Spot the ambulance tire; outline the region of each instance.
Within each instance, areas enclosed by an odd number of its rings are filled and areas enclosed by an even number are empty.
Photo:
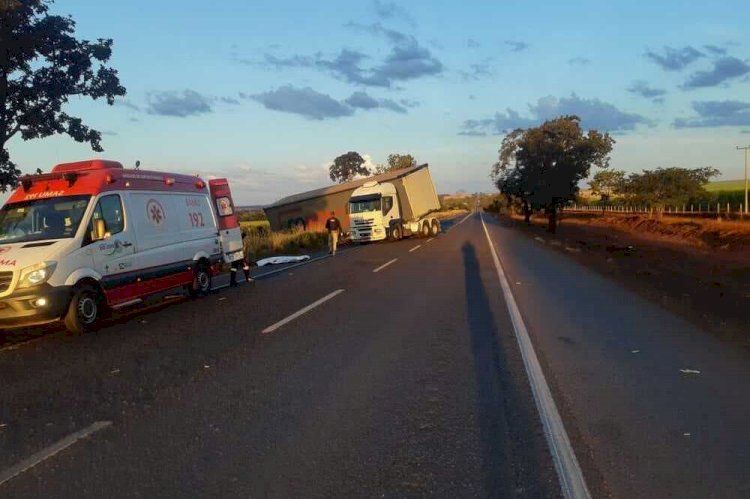
[[[191,297],[194,298],[207,295],[210,291],[212,286],[212,277],[210,268],[208,264],[204,262],[199,262],[194,269],[194,275],[192,284],[188,288],[188,292]]]
[[[96,287],[86,284],[82,284],[75,287],[73,293],[66,315],[64,317],[64,323],[66,328],[70,333],[78,335],[87,333],[95,329],[97,322],[104,314],[105,304],[104,299],[100,291]]]

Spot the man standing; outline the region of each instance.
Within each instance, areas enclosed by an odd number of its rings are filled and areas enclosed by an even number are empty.
[[[328,231],[329,237],[328,236],[329,250],[330,254],[335,256],[337,247],[338,239],[341,232],[341,225],[340,221],[336,217],[334,211],[331,211],[329,219],[327,219],[325,226]]]

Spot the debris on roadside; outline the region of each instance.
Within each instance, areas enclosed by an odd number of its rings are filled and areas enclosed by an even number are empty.
[[[685,369],[680,369],[680,372],[684,374],[700,374],[701,372],[702,371],[691,369],[687,369],[687,368]]]
[[[265,258],[257,261],[256,264],[259,268],[260,267],[267,265],[284,264],[289,263],[293,263],[305,261],[310,259],[310,255],[301,255],[299,256],[278,256]]]

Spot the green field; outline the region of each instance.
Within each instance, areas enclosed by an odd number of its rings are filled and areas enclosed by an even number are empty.
[[[723,181],[717,181],[706,184],[705,189],[710,192],[728,191],[743,191],[744,193],[745,184],[744,180],[727,180]]]

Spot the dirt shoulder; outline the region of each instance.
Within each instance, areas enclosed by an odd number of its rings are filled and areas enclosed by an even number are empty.
[[[662,222],[645,217],[577,216],[568,214],[560,225],[556,236],[546,232],[543,220],[536,220],[528,227],[519,219],[500,216],[502,223],[514,226],[520,232],[542,244],[548,245],[568,254],[579,262],[621,282],[638,293],[726,340],[738,342],[750,349],[750,224],[683,220]]]

